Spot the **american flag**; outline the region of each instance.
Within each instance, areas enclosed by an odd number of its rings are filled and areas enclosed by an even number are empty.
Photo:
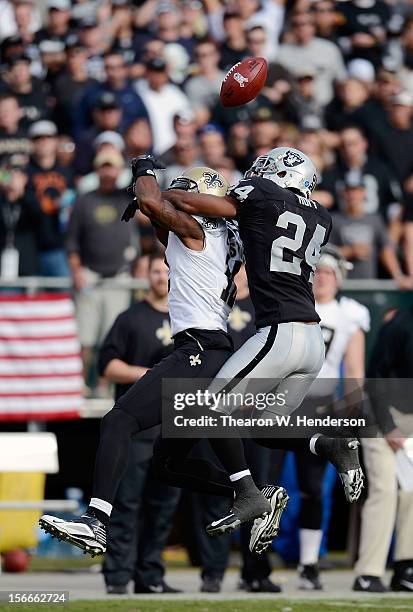
[[[0,295],[0,421],[47,420],[77,418],[83,402],[82,398],[83,382],[79,343],[77,338],[73,302],[68,294],[44,294],[32,296],[20,295]]]

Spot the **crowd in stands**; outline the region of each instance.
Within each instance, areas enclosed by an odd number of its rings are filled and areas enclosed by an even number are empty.
[[[257,156],[276,146],[298,146],[315,161],[320,178],[315,197],[334,214],[335,228],[332,239],[354,266],[349,278],[394,278],[402,290],[413,287],[413,13],[409,3],[378,0],[293,0],[203,0],[78,0],[0,0],[0,249],[17,249],[20,259],[3,258],[2,275],[72,276],[77,290],[86,282],[83,268],[105,277],[127,272],[138,255],[152,252],[157,246],[148,222],[140,215],[133,232],[118,225],[120,207],[128,198],[123,190],[129,181],[129,160],[148,151],[163,159],[167,168],[160,178],[163,188],[186,167],[203,164],[223,172],[234,184]],[[261,94],[249,105],[225,110],[219,103],[220,84],[228,67],[250,55],[264,56],[269,64],[268,80]],[[83,240],[78,230],[88,217],[100,231],[122,235],[122,249],[114,239],[99,253],[99,241]],[[105,258],[113,260],[108,269]]]

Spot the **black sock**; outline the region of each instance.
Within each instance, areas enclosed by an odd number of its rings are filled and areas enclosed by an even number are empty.
[[[91,516],[97,519],[107,527],[108,527],[110,521],[110,517],[104,512],[92,506],[88,506],[86,513],[89,516]]]
[[[251,492],[256,490],[257,488],[253,479],[251,475],[247,475],[231,483],[234,488],[237,497],[248,496]]]

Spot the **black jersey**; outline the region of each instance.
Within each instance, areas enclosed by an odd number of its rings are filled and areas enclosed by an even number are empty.
[[[240,234],[244,244],[247,273],[251,297],[256,312],[256,326],[261,327],[284,322],[308,322],[320,320],[315,310],[312,283],[315,268],[319,258],[321,246],[327,243],[331,228],[331,218],[326,209],[316,202],[305,198],[277,185],[273,181],[260,177],[253,177],[241,181],[229,190],[229,194],[240,202],[238,218]]]
[[[169,318],[168,314],[155,309],[148,301],[144,300],[141,302],[135,303],[117,317],[106,337],[99,351],[98,368],[101,376],[111,360],[116,358],[125,362],[129,365],[136,365],[151,368],[171,352],[173,347]],[[132,385],[128,384],[116,384],[115,399],[119,399]]]

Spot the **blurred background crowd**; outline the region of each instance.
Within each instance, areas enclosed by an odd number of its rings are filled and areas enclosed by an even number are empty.
[[[77,290],[87,283],[86,275],[79,272],[79,264],[94,274],[107,277],[132,270],[137,257],[156,249],[152,231],[141,215],[135,228],[122,227],[117,222],[126,197],[121,191],[129,182],[128,161],[134,156],[150,151],[162,158],[168,168],[161,178],[163,188],[186,167],[208,164],[226,175],[234,184],[257,156],[276,146],[298,146],[316,162],[320,180],[315,197],[334,213],[336,230],[331,238],[354,265],[350,278],[395,278],[403,290],[413,285],[413,7],[409,2],[306,0],[285,3],[276,0],[134,1],[6,0],[0,1],[0,186],[1,190],[0,249],[14,245],[20,253],[17,271],[15,262],[3,261],[3,275],[73,276]],[[270,66],[266,86],[255,102],[233,109],[223,109],[218,98],[222,77],[234,63],[250,55],[265,56]],[[78,240],[83,222],[79,210],[93,207],[93,232],[115,232],[117,238],[105,252],[97,253],[88,240]]]
[[[147,218],[139,213],[134,223],[120,223],[120,216],[128,201],[125,189],[130,181],[129,161],[135,156],[151,152],[164,161],[166,170],[158,175],[162,188],[189,166],[207,165],[224,174],[232,185],[240,179],[256,157],[279,145],[297,147],[310,156],[318,167],[319,183],[314,197],[332,212],[334,225],[331,241],[353,265],[349,279],[393,279],[401,291],[413,289],[413,3],[394,0],[230,0],[0,0],[0,230],[1,276],[5,279],[27,276],[72,278],[78,329],[88,396],[93,349],[100,346],[117,316],[130,305],[130,291],[102,288],[101,279],[137,278],[151,281],[149,302],[165,315],[155,322],[161,350],[170,344],[166,299],[166,271],[159,257],[159,245]],[[218,101],[222,77],[233,64],[248,56],[264,56],[269,64],[268,81],[257,99],[245,106],[225,110]],[[104,373],[129,324],[125,316],[111,332],[100,355],[99,372]],[[229,548],[211,549],[206,543],[205,563],[212,568],[207,577],[220,583],[227,562]],[[135,347],[122,347],[137,364],[124,382],[129,383],[152,366],[134,353]],[[237,308],[232,320],[232,331],[239,332],[252,322],[254,313]],[[242,577],[249,582],[267,579],[269,570],[265,563]],[[198,503],[199,525],[205,521],[212,502],[201,508]],[[107,382],[99,380],[96,393],[108,396]],[[125,580],[114,560],[115,583],[124,584]],[[155,507],[168,504],[155,492],[151,499]],[[76,444],[76,432],[66,428],[63,435]],[[132,465],[131,483],[125,485],[125,497],[137,478]],[[176,506],[176,494],[170,493],[170,509]],[[240,299],[249,293],[244,284]],[[73,447],[65,449],[68,461]]]

